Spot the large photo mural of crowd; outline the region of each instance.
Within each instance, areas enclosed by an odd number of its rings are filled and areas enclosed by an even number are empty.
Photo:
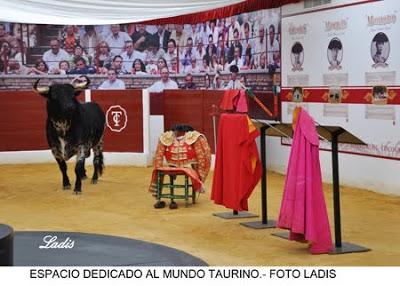
[[[229,70],[230,66],[236,65],[240,71],[251,70],[280,71],[280,9],[268,9],[233,16],[221,19],[216,19],[196,24],[145,25],[136,23],[109,25],[88,26],[68,25],[64,26],[6,23],[0,23],[0,75],[23,75],[106,74],[111,68],[118,75],[135,75],[160,74],[160,70],[166,66],[171,74],[217,74]]]

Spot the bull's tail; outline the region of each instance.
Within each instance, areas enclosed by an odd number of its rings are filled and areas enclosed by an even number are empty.
[[[93,157],[94,173],[92,179],[92,183],[97,183],[98,177],[102,175],[105,167],[104,166],[103,147],[103,138],[101,138],[99,142],[93,147],[94,159]]]

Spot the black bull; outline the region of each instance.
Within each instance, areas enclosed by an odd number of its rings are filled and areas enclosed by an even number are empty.
[[[81,193],[81,180],[86,178],[85,163],[85,158],[90,157],[90,149],[93,149],[94,157],[93,161],[94,169],[92,180],[93,184],[97,183],[98,178],[102,173],[104,167],[102,149],[103,151],[103,137],[105,126],[105,114],[97,103],[83,103],[78,102],[77,97],[83,89],[90,85],[90,80],[85,76],[86,82],[78,84],[67,84],[54,84],[47,87],[38,88],[39,78],[34,85],[34,90],[39,93],[47,99],[47,112],[48,116],[46,125],[47,141],[62,173],[64,189],[70,189],[71,185],[67,173],[67,167],[66,163],[72,156],[77,155],[75,169],[76,179],[74,191],[77,194]]]

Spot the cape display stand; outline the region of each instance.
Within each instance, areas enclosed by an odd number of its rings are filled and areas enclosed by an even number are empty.
[[[263,124],[260,128],[260,143],[261,155],[262,170],[261,185],[261,209],[262,207],[261,221],[244,222],[239,224],[247,227],[255,229],[275,228],[276,224],[275,220],[268,220],[267,211],[267,178],[266,155],[266,131],[270,126]]]
[[[334,219],[335,233],[335,242],[334,247],[330,254],[340,254],[371,251],[369,248],[346,242],[342,242],[341,227],[340,191],[339,180],[338,144],[339,143],[346,143],[351,144],[366,145],[364,142],[340,126],[325,126],[317,125],[317,131],[320,137],[325,139],[331,142],[332,162],[333,186]],[[282,137],[282,133],[291,135],[292,138],[293,131],[291,124],[278,124],[266,135]],[[288,239],[290,234],[287,231],[282,233],[274,233],[273,235],[281,238]],[[275,130],[281,131],[279,133]]]
[[[258,217],[258,215],[253,214],[246,211],[240,211],[234,210],[231,212],[227,212],[213,213],[213,215],[224,219],[230,219],[245,218]]]
[[[212,215],[216,216],[220,218],[226,219],[230,219],[247,218],[258,217],[258,215],[250,213],[246,211],[231,210],[233,211],[231,212],[225,212],[213,213]],[[214,116],[213,118],[214,138],[216,138],[216,128]],[[212,107],[215,111],[215,106],[213,106]],[[237,113],[235,112],[226,112],[229,113]],[[215,145],[216,147],[216,143],[215,141]]]

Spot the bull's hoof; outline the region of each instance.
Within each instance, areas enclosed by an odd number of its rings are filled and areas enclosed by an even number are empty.
[[[170,209],[177,209],[178,207],[177,203],[173,201],[172,201],[169,206]]]
[[[96,179],[92,179],[91,182],[91,184],[97,184],[98,180]]]
[[[154,208],[158,209],[163,208],[167,205],[166,204],[164,201],[159,201],[154,204]]]
[[[75,189],[74,192],[77,196],[78,195],[82,194],[82,191],[77,189]]]
[[[64,185],[63,188],[63,190],[70,190],[71,189],[71,185],[69,183],[68,185]]]

